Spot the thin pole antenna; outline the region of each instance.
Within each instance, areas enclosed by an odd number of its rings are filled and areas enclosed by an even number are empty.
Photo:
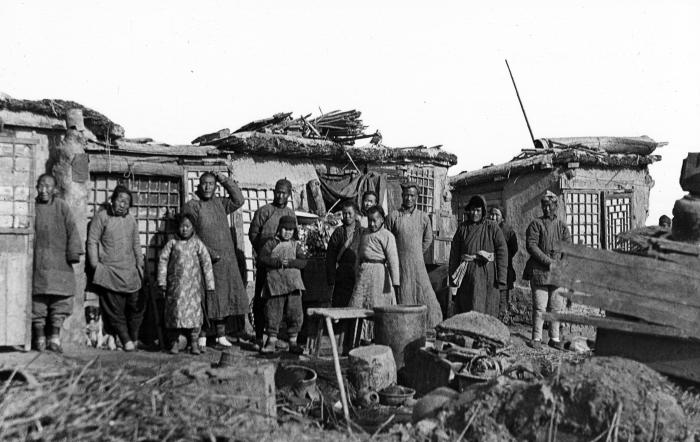
[[[516,94],[518,100],[525,120],[527,125],[528,130],[534,147],[537,147],[529,121],[520,96],[511,70],[508,62],[506,58],[505,62],[507,66]]]

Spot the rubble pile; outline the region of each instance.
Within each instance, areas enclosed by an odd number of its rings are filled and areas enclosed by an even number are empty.
[[[411,427],[412,436],[451,440],[460,437],[465,440],[484,441],[525,440],[555,440],[588,441],[615,437],[621,440],[692,440],[691,418],[687,416],[674,395],[671,385],[659,374],[642,364],[622,358],[593,358],[579,364],[564,363],[555,375],[547,378],[524,380],[502,375],[489,383],[475,384],[428,416],[424,416]],[[407,428],[395,428],[390,431],[406,433]]]

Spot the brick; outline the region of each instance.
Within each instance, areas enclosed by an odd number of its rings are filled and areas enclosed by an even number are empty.
[[[30,225],[30,218],[27,216],[15,216],[14,219],[14,223],[13,227],[16,228],[28,228]]]
[[[12,157],[7,157],[3,156],[1,157],[0,158],[0,174],[4,175],[11,172],[13,170],[14,162]]]
[[[27,186],[17,186],[14,190],[14,199],[17,201],[28,201],[30,198],[30,188]],[[1,197],[0,195],[0,199],[2,199]]]
[[[13,146],[12,144],[4,143],[0,143],[0,156],[6,157],[10,157],[14,156],[13,150]]]
[[[13,201],[13,187],[11,186],[0,186],[0,201]]]
[[[14,207],[14,214],[17,215],[28,215],[29,213],[29,204],[25,202],[17,202],[16,200]]]
[[[22,158],[18,157],[16,158],[15,159],[15,170],[18,171],[29,171],[31,167],[31,160],[27,158]]]

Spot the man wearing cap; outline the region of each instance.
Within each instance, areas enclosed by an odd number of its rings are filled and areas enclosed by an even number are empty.
[[[207,247],[212,257],[215,282],[214,297],[207,296],[204,303],[205,314],[210,326],[214,326],[216,331],[216,342],[219,346],[228,347],[232,345],[226,337],[226,322],[232,319],[239,333],[245,329],[245,315],[248,310],[247,296],[238,265],[235,246],[229,225],[228,216],[244,204],[245,199],[237,183],[223,173],[206,172],[200,176],[197,192],[198,199],[188,200],[182,212],[191,215],[195,222],[194,227],[197,234]],[[216,196],[217,183],[221,184],[228,194],[228,198]],[[200,348],[206,347],[206,332],[203,328],[199,343]]]
[[[255,289],[253,303],[253,314],[256,339],[259,344],[262,340],[265,327],[265,304],[262,294],[266,279],[266,269],[259,259],[262,248],[268,240],[275,237],[279,223],[282,217],[288,216],[295,219],[295,213],[288,205],[288,200],[292,193],[292,183],[286,179],[281,179],[276,182],[273,202],[257,209],[251,222],[248,235],[256,258],[256,268]]]
[[[525,267],[523,279],[530,281],[533,301],[533,320],[532,339],[528,345],[536,349],[541,348],[542,331],[544,321],[542,316],[545,311],[560,312],[564,307],[564,302],[558,287],[549,282],[551,264],[562,259],[562,253],[560,247],[560,242],[571,242],[571,235],[566,223],[557,217],[558,198],[553,192],[547,191],[541,200],[542,216],[532,221],[526,232],[526,248],[530,256]],[[563,349],[563,345],[560,339],[560,325],[559,321],[552,321],[549,328],[550,339],[548,345],[559,350]]]
[[[419,192],[419,185],[414,182],[402,183],[402,205],[400,209],[392,212],[387,219],[386,227],[395,237],[398,251],[400,268],[400,283],[401,289],[398,303],[408,305],[420,304],[428,306],[428,326],[430,330],[442,321],[442,312],[429,279],[424,259],[424,254],[430,246],[433,240],[433,233],[429,216],[416,208]]]

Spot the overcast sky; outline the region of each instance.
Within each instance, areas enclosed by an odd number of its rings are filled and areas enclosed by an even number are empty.
[[[441,144],[460,158],[450,174],[508,160],[531,144],[503,59],[509,59],[536,137],[577,136],[648,136],[671,144],[657,151],[664,159],[650,169],[657,185],[652,192],[649,223],[671,210],[674,200],[684,195],[678,184],[681,162],[689,151],[700,151],[700,1],[465,2],[357,1],[161,1],[1,1],[0,6],[0,91],[19,99],[68,98],[100,111],[125,128],[128,137],[148,136],[169,143],[188,143],[198,135],[227,127],[234,129],[249,121],[287,110],[296,114],[352,108],[362,110],[364,123],[382,132],[385,144],[396,146]]]

